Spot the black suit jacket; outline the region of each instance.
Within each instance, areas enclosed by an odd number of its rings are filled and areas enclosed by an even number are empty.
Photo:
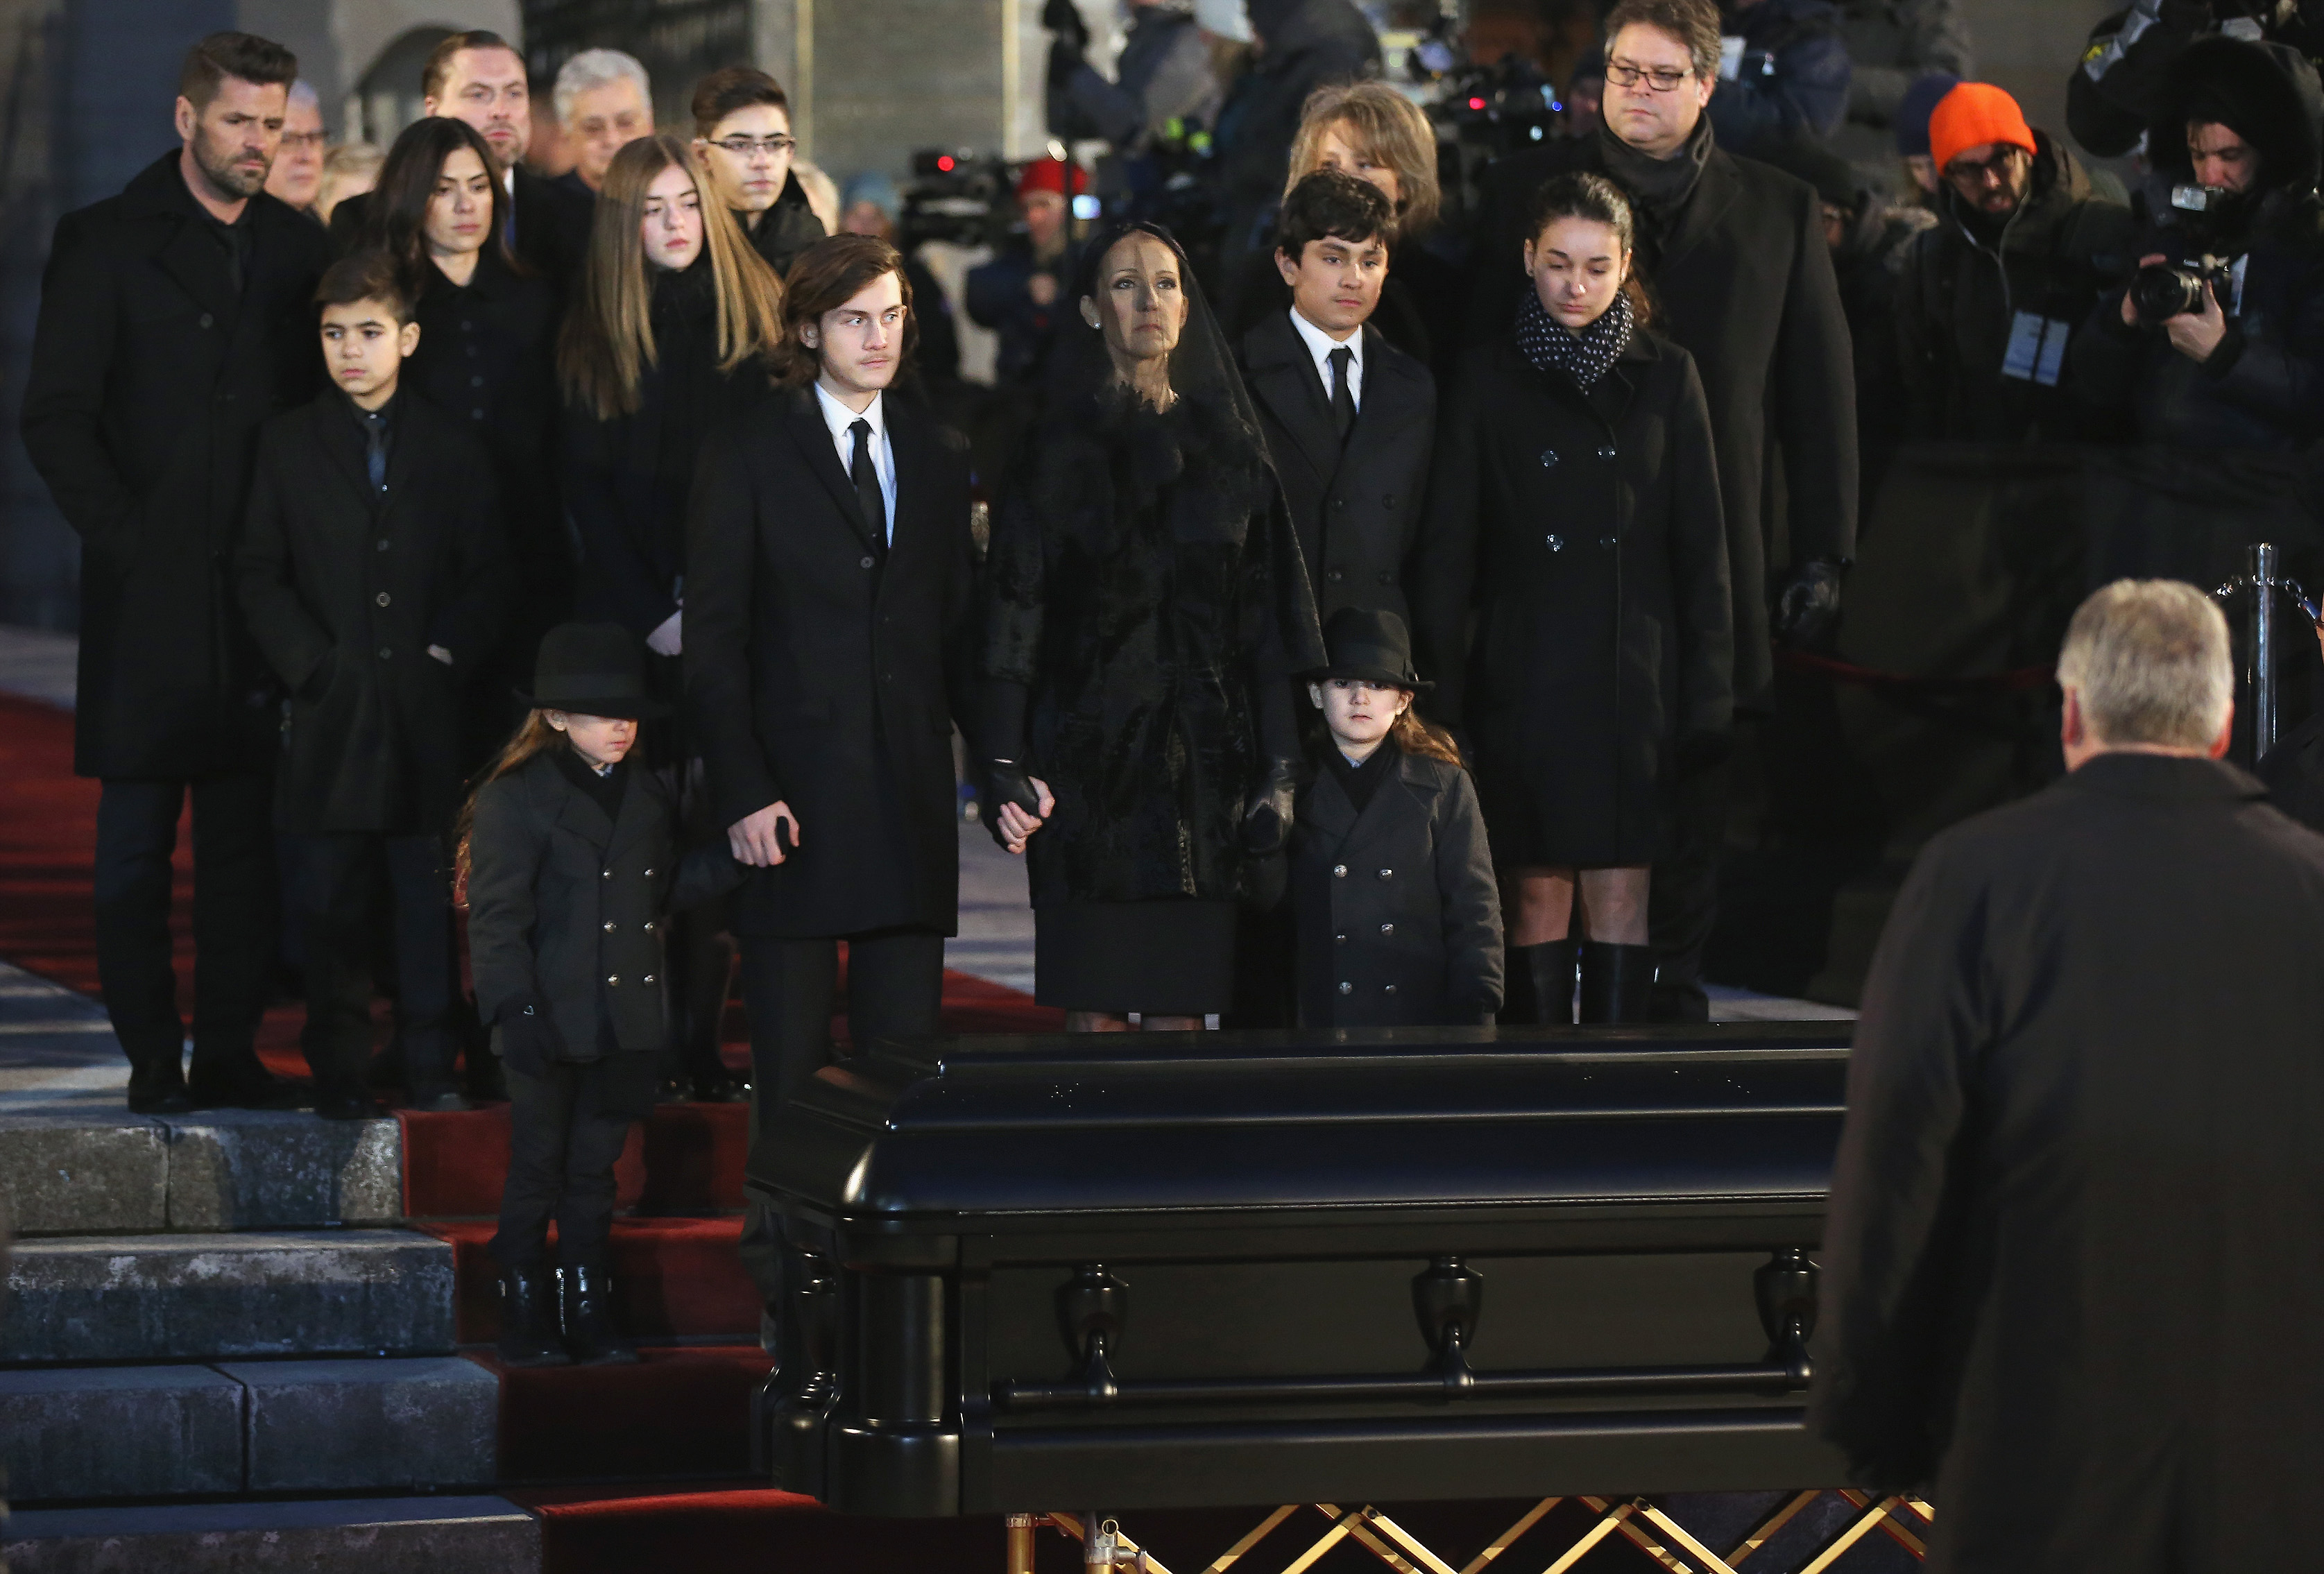
[[[2297,1507],[2324,1461],[2324,1259],[2307,1246],[2324,1228],[2324,841],[2266,805],[2260,785],[2232,767],[2191,758],[2102,755],[2033,797],[1964,822],[1927,844],[1898,897],[1870,969],[1849,1072],[1848,1109],[1833,1176],[1810,1422],[1845,1450],[1860,1484],[1936,1487],[1931,1570],[2236,1570],[2307,1566],[2315,1555]]]
[[[1344,606],[1393,611],[1410,622],[1403,570],[1419,529],[1434,435],[1436,398],[1434,379],[1424,364],[1396,348],[1369,324],[1363,330],[1364,374],[1356,421],[1343,447],[1336,432],[1319,372],[1286,311],[1263,319],[1241,340],[1242,364],[1322,618]]]
[[[22,410],[23,440],[65,518],[83,538],[75,769],[84,776],[178,779],[266,769],[272,759],[274,688],[235,610],[229,558],[243,514],[260,428],[270,417],[314,393],[321,367],[312,294],[328,249],[314,225],[266,194],[250,198],[253,250],[243,293],[233,293],[226,254],[184,182],[175,151],[135,176],[122,193],[60,218],[53,239]]]
[[[954,715],[964,715],[972,562],[966,453],[922,410],[896,398],[883,400],[897,474],[895,527],[883,565],[811,390],[796,390],[728,419],[706,442],[698,460],[689,511],[683,654],[689,712],[706,760],[720,825],[782,800],[799,817],[801,843],[782,866],[754,872],[736,899],[737,932],[791,937],[841,935],[901,925],[953,932],[957,909],[957,838],[951,735]]]
[[[1772,678],[1768,608],[1771,570],[1810,558],[1849,559],[1854,553],[1859,483],[1851,342],[1813,189],[1778,170],[1714,149],[1669,235],[1641,235],[1637,261],[1658,308],[1654,327],[1692,354],[1700,372],[1716,446],[1732,575],[1735,691],[1738,704],[1760,704]],[[1597,138],[1589,136],[1503,158],[1489,169],[1470,293],[1470,342],[1508,342],[1522,290],[1523,215],[1532,192],[1554,174],[1584,171],[1609,175]],[[1770,450],[1780,451],[1784,507],[1770,511]]]
[[[277,799],[277,824],[290,833],[447,830],[460,790],[459,694],[493,649],[509,591],[494,482],[483,446],[463,423],[410,391],[396,395],[385,495],[374,501],[366,474],[364,439],[343,392],[328,388],[318,399],[272,421],[262,437],[246,529],[235,558],[240,601],[253,633],[291,696]],[[431,644],[448,649],[449,667],[426,653]]]
[[[542,179],[519,165],[512,189],[515,206],[514,256],[556,286],[561,293],[571,284],[586,259],[594,211],[594,200],[585,200],[554,180]],[[344,198],[332,210],[328,234],[335,255],[344,255],[364,243],[371,192]]]

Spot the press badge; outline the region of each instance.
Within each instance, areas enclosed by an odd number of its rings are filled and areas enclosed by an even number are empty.
[[[2059,380],[2071,327],[2069,323],[2021,311],[2015,314],[2002,369],[2003,376],[2023,381],[2033,381],[2043,386],[2055,386]]]

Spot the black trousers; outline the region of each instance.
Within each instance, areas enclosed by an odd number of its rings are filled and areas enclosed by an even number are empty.
[[[348,1091],[360,1090],[371,1052],[374,920],[383,885],[389,899],[398,1015],[407,1088],[413,1092],[441,1091],[451,1085],[454,1046],[450,1020],[457,992],[454,928],[443,842],[432,833],[337,833],[298,837],[297,904],[304,940],[308,1014],[300,1045],[320,1089]]]
[[[626,1114],[606,1114],[599,1109],[597,1080],[604,1074],[601,1065],[555,1064],[540,1078],[503,1067],[511,1102],[512,1147],[496,1232],[488,1249],[504,1268],[544,1266],[549,1256],[547,1232],[553,1219],[558,1231],[558,1260],[563,1266],[608,1267],[608,1239],[618,1191],[614,1170],[634,1119]]]
[[[1718,870],[1726,842],[1729,771],[1723,766],[1682,777],[1674,788],[1671,813],[1673,845],[1652,867],[1648,903],[1649,938],[1655,968],[1650,1008],[1653,1021],[1707,1022],[1708,999],[1702,974],[1704,953],[1718,917]]]
[[[187,1032],[178,1009],[170,924],[173,854],[180,808],[190,793],[195,887],[193,925],[197,965],[192,1033],[194,1077],[253,1059],[255,1030],[264,1007],[279,921],[272,823],[273,781],[269,774],[180,781],[106,779],[98,807],[94,879],[98,973],[110,1020],[132,1063],[136,1066],[177,1065]]]
[[[750,1027],[753,1071],[750,1130],[753,1145],[780,1104],[832,1060],[831,1024],[836,995],[838,937],[799,940],[742,936],[742,982]],[[937,1030],[942,991],[943,935],[916,928],[850,936],[846,1008],[851,1037],[859,1046],[879,1037],[929,1036]],[[755,1201],[747,1208],[739,1250],[764,1300],[775,1302],[782,1284],[779,1221]]]

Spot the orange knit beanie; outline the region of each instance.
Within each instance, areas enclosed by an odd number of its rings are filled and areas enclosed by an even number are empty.
[[[2030,154],[2037,152],[2034,137],[2016,101],[2004,90],[1989,84],[1964,81],[1956,86],[1940,100],[1930,119],[1929,131],[1932,155],[1939,170],[1943,170],[1960,152],[1990,143],[2006,143],[2021,147]]]

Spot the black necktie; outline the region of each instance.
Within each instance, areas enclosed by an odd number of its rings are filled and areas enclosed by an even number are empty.
[[[854,438],[851,465],[851,477],[874,546],[875,556],[884,557],[887,547],[887,524],[884,497],[870,450],[872,432],[868,420],[858,418],[848,428]]]
[[[390,434],[384,411],[364,411],[361,413],[365,436],[367,475],[374,493],[384,492],[386,486]]]
[[[1338,436],[1343,445],[1356,419],[1357,410],[1351,385],[1352,350],[1345,345],[1331,350],[1328,358],[1333,368],[1332,410]]]

